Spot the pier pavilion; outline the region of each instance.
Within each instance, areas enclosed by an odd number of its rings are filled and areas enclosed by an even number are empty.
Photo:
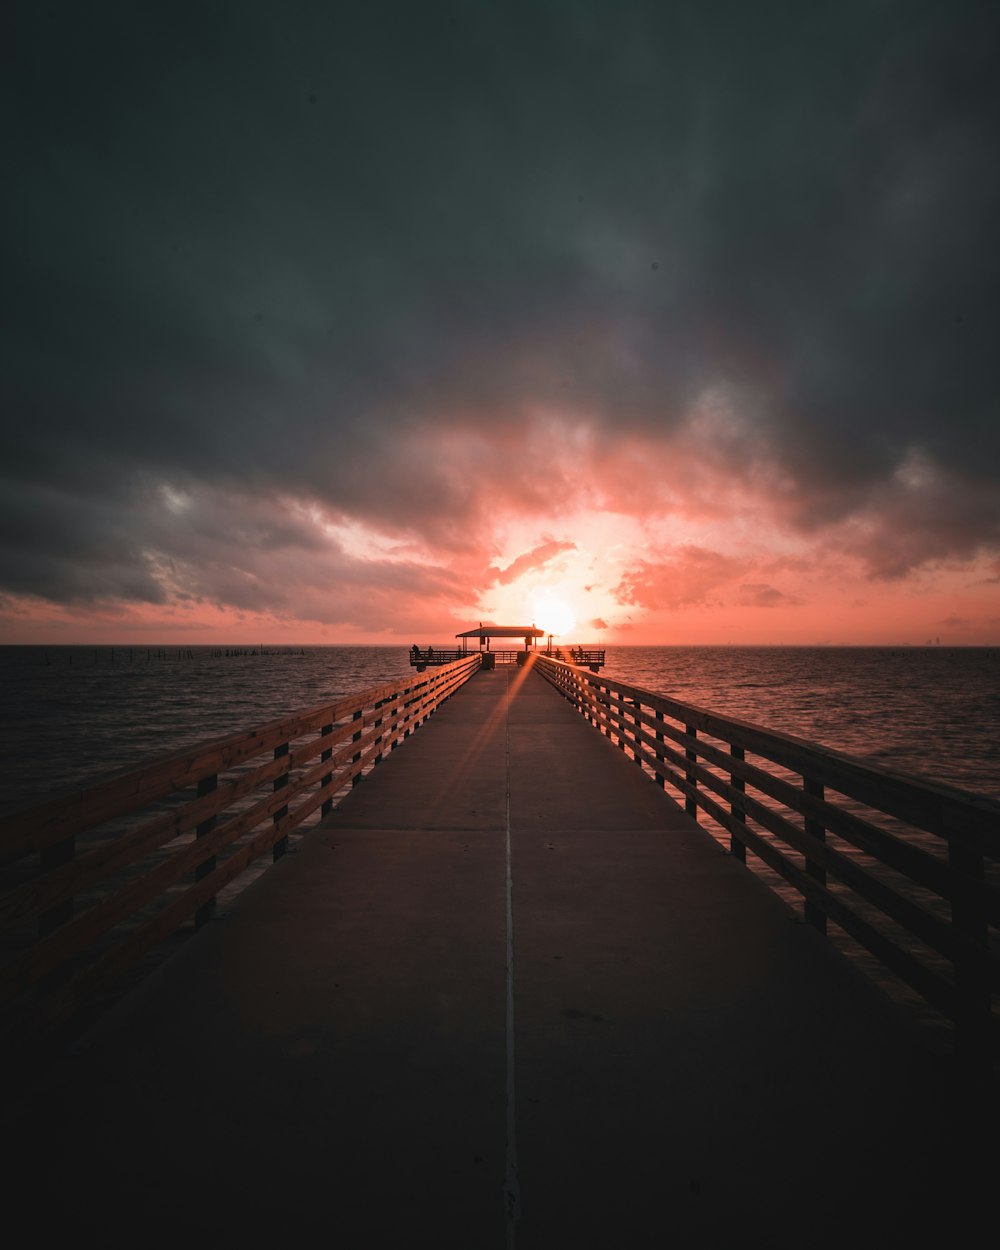
[[[8,1074],[9,1210],[30,1212],[33,1237],[94,1235],[104,1245],[281,1239],[282,1243],[459,1247],[651,1246],[885,1247],[936,1237],[972,1245],[995,1185],[996,803],[887,773],[810,744],[632,688],[547,657],[484,671],[473,654],[461,662],[175,755],[27,813],[4,828]],[[921,994],[938,1023],[887,996],[823,937],[834,918]],[[121,971],[185,928],[192,935],[126,993],[108,998]],[[858,812],[870,804],[942,841],[939,857]],[[801,903],[795,910],[746,866],[754,858],[780,866]],[[234,899],[224,889],[263,854],[278,861]],[[898,935],[905,926],[941,949],[926,959]],[[921,886],[915,901],[901,886],[904,869]]]
[[[451,663],[466,657],[470,651],[470,641],[475,640],[478,644],[481,668],[487,669],[506,664],[524,665],[536,650],[541,639],[547,638],[546,655],[557,658],[563,658],[597,672],[604,666],[606,654],[604,648],[586,647],[579,644],[555,644],[553,636],[534,626],[512,626],[480,623],[478,627],[454,635],[461,644],[455,647],[411,646],[409,657],[411,666],[422,672],[428,667]],[[523,648],[507,647],[493,648],[493,642],[506,640],[523,640]]]

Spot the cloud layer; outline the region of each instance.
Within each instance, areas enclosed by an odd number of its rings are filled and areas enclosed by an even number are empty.
[[[5,452],[0,470],[0,591],[82,613],[89,604],[199,604],[363,630],[388,617],[432,627],[580,547],[570,517],[628,517],[648,540],[619,554],[599,616],[704,603],[724,584],[732,604],[784,609],[803,596],[761,571],[769,558],[806,549],[887,585],[995,556],[1000,548],[1000,431],[996,379],[1000,250],[1000,93],[993,63],[1000,18],[990,3],[851,0],[836,5],[596,3],[271,5],[207,3],[17,6],[3,92],[13,173],[3,232],[8,295],[2,392]]]

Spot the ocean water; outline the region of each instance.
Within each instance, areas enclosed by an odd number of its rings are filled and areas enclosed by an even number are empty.
[[[36,802],[109,772],[206,739],[242,731],[289,713],[411,674],[406,647],[319,647],[265,651],[215,648],[0,647],[0,809],[8,811]],[[604,675],[865,758],[877,764],[1000,798],[1000,648],[608,647]]]

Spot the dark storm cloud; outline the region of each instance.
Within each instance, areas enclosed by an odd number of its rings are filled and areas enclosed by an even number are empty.
[[[542,407],[591,426],[599,448],[632,435],[664,453],[705,391],[721,388],[741,417],[703,452],[719,469],[781,480],[778,504],[791,525],[818,532],[865,516],[865,530],[844,540],[882,576],[1000,542],[996,365],[1000,200],[995,4],[860,0],[837,3],[586,3],[281,5],[206,3],[14,5],[3,80],[7,174],[2,587],[65,600],[85,595],[157,600],[165,593],[155,560],[185,553],[154,485],[189,479],[225,501],[297,497],[397,533],[412,529],[443,550],[470,544],[490,506],[533,507],[570,497],[574,482],[517,451]],[[192,584],[219,577],[234,601],[268,600],[261,580],[231,584],[205,555],[186,562]],[[915,456],[928,466],[934,489],[899,486]],[[303,552],[311,539],[275,533],[272,543]]]

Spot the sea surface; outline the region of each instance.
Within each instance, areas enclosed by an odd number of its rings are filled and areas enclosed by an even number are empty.
[[[97,776],[209,738],[236,732],[412,673],[405,647],[216,648],[64,647],[0,647],[0,810],[14,810],[80,785]],[[608,647],[604,675],[775,730],[780,730],[902,772],[926,777],[1000,798],[1000,648],[666,647]]]

